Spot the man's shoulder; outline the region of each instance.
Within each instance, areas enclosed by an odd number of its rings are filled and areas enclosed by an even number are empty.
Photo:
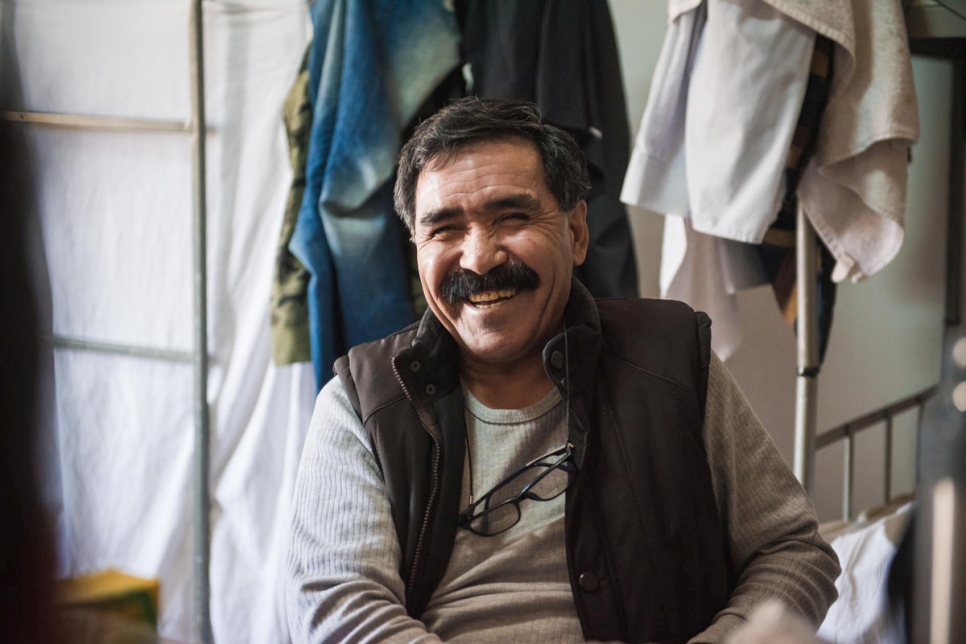
[[[333,372],[344,388],[348,397],[360,418],[367,418],[373,410],[401,397],[403,392],[397,386],[393,368],[393,359],[407,348],[411,347],[418,331],[418,321],[385,337],[352,347],[347,354],[337,359],[333,367]],[[361,395],[360,387],[364,389],[365,395]]]
[[[706,314],[695,311],[685,303],[672,300],[642,299],[612,299],[598,301],[601,329],[602,354],[633,368],[677,383],[700,394],[703,399],[710,354],[710,320]]]
[[[687,303],[674,300],[639,298],[623,298],[619,299],[601,299],[596,301],[601,321],[601,331],[605,336],[660,337],[687,335],[693,340],[696,329],[701,326],[710,326],[710,320],[706,314],[694,311]]]
[[[360,361],[367,361],[376,360],[380,362],[385,358],[391,358],[412,345],[419,328],[419,322],[415,322],[405,327],[384,337],[359,344],[351,348],[347,353],[336,360],[334,371],[336,375],[340,375],[341,369],[349,367],[350,362],[354,364]]]

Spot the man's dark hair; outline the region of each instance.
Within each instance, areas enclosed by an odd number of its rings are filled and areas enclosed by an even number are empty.
[[[544,178],[549,189],[556,199],[561,210],[569,213],[586,196],[590,188],[590,180],[585,159],[578,145],[571,135],[560,129],[542,122],[538,107],[530,102],[469,97],[455,101],[418,125],[409,141],[404,145],[400,153],[394,193],[395,209],[410,231],[414,233],[415,201],[416,185],[420,174],[429,164],[445,163],[466,146],[481,141],[520,139],[532,142],[541,156]]]

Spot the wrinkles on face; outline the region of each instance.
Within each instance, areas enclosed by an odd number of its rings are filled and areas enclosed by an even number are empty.
[[[514,140],[483,142],[466,147],[446,162],[424,169],[417,183],[414,233],[420,277],[429,306],[461,347],[465,360],[486,364],[508,364],[521,360],[539,360],[543,345],[555,331],[569,294],[571,269],[577,260],[576,232],[586,231],[582,209],[576,219],[561,210],[544,180],[540,154],[530,142]]]

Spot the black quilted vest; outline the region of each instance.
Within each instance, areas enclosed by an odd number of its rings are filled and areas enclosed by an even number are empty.
[[[566,498],[566,544],[572,592],[586,639],[683,643],[705,628],[726,604],[735,580],[728,564],[726,534],[719,520],[701,434],[710,354],[710,320],[679,302],[652,300],[595,300],[575,279],[565,314],[568,338],[558,335],[544,349],[545,370],[564,396],[570,382],[570,436],[579,473]],[[407,611],[418,619],[445,571],[454,542],[464,461],[464,403],[459,383],[458,347],[430,311],[422,321],[382,340],[355,347],[334,366],[371,438],[384,477],[402,553],[401,574],[406,583]],[[565,343],[569,350],[570,379],[565,377]]]

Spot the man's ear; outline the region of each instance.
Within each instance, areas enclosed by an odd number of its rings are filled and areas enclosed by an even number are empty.
[[[589,232],[587,224],[587,205],[585,201],[581,200],[570,213],[569,218],[569,226],[572,242],[573,260],[575,266],[581,265],[585,261],[589,242]]]

